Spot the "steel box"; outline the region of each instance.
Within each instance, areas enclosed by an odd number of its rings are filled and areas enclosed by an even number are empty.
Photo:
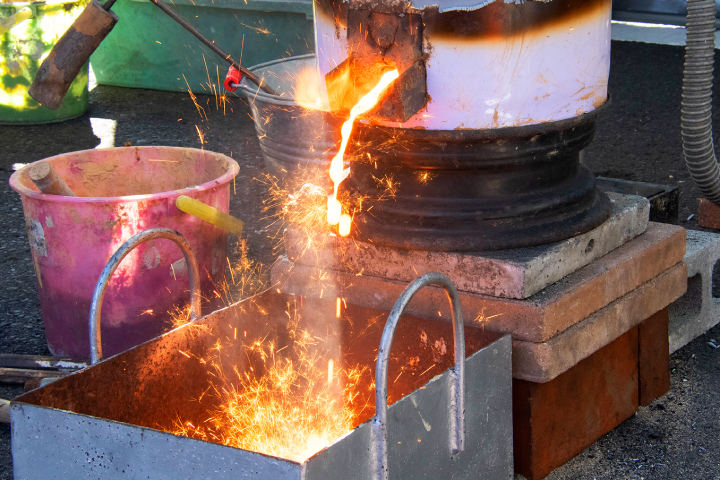
[[[314,300],[268,291],[226,308],[16,399],[11,406],[13,464],[15,479],[118,478],[211,478],[215,480],[244,478],[303,479],[346,478],[368,479],[374,475],[371,442],[372,417],[362,418],[360,425],[302,463],[168,433],[165,429],[177,418],[201,422],[215,401],[210,395],[198,400],[213,375],[198,359],[209,354],[219,341],[236,337],[252,339],[263,333],[281,341],[290,310],[297,311],[303,328],[328,330],[327,340],[346,362],[350,358],[372,368],[387,312],[347,304],[340,322],[336,320],[336,300]],[[390,360],[389,406],[387,417],[388,468],[390,478],[513,478],[511,399],[511,338],[477,328],[465,326],[466,350],[465,375],[465,450],[451,457],[449,445],[450,395],[452,352],[433,359],[433,352],[420,351],[421,362],[436,362],[436,372],[412,375],[405,367],[408,355],[416,355],[423,333],[431,346],[444,339],[449,353],[453,351],[452,324],[404,315],[398,326]],[[241,369],[249,367],[241,345],[227,347],[229,362]],[[373,404],[372,391],[366,400]]]

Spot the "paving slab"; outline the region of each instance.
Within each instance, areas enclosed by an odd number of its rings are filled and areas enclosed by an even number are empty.
[[[527,298],[571,273],[597,259],[644,232],[648,224],[649,202],[643,197],[608,193],[612,203],[611,217],[605,222],[591,231],[557,243],[528,248],[514,249],[495,252],[453,253],[393,249],[332,235],[320,234],[312,240],[313,248],[308,248],[309,241],[305,232],[291,228],[286,231],[285,246],[288,258],[299,264],[408,282],[427,272],[441,272],[452,280],[460,291],[507,298]]]
[[[581,322],[545,342],[539,343],[513,340],[513,377],[540,383],[548,382],[577,364],[668,305],[685,293],[687,286],[687,267],[682,263],[675,266],[602,309]]]
[[[460,293],[464,321],[469,324],[483,324],[487,329],[513,334],[513,377],[536,382],[548,382],[655,313],[666,307],[685,293],[687,286],[687,266],[681,262],[673,266],[560,333],[543,342],[524,341],[516,338],[516,333],[506,328],[512,325],[521,325],[514,317],[514,313],[505,312],[495,317],[481,310],[480,316],[472,317],[479,307],[471,300],[476,299],[475,295]],[[273,268],[273,285],[286,293],[324,298],[331,297],[340,297],[349,303],[389,310],[407,285],[401,282],[362,276],[353,276],[300,265],[294,265],[285,258]],[[451,318],[447,298],[441,289],[429,287],[418,292],[406,309],[407,313],[423,317]],[[504,325],[496,321],[503,317],[509,320]]]
[[[720,229],[720,208],[705,198],[699,199],[698,212],[698,222],[700,226],[713,229]]]
[[[688,230],[686,236],[686,253],[684,260],[688,267],[688,286],[687,293],[669,307],[669,350],[673,353],[710,329],[720,322],[720,298],[713,297],[713,271],[716,264],[720,259],[720,234],[711,232]]]
[[[685,230],[680,227],[650,222],[646,232],[527,299],[520,300],[461,292],[464,317],[467,323],[482,323],[489,329],[512,333],[514,339],[535,342],[544,342],[668,269],[682,261],[685,251]],[[273,281],[285,292],[313,296],[326,295],[341,296],[351,303],[389,310],[407,284],[399,281],[382,279],[364,274],[360,275],[305,266],[282,259],[273,267]],[[450,314],[445,294],[441,289],[428,288],[420,291],[408,307],[408,311],[420,316],[435,317],[438,312],[446,317]]]

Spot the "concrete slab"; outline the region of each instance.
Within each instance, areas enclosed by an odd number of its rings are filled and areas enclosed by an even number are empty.
[[[688,268],[688,287],[685,295],[669,306],[669,348],[672,353],[684,346],[716,325],[720,322],[720,298],[714,297],[712,285],[713,279],[713,268],[720,259],[720,234],[700,231],[688,230],[686,242],[687,246],[684,260]]]
[[[481,309],[479,317],[472,317],[479,307],[472,300],[478,298],[475,294],[460,293],[464,319],[467,324],[483,324],[489,329],[513,334],[513,377],[541,383],[551,380],[577,363],[682,296],[687,287],[687,268],[684,263],[678,263],[670,268],[557,335],[543,342],[518,340],[510,326],[522,326],[522,322],[517,321],[516,312],[510,313],[506,311],[495,317],[490,316]],[[407,285],[400,282],[363,276],[355,276],[292,264],[286,258],[273,268],[273,284],[285,293],[325,298],[330,297],[342,297],[348,303],[389,310]],[[447,298],[441,289],[425,288],[416,295],[406,309],[407,313],[419,316],[450,318]],[[502,318],[507,320],[504,325],[497,320]]]
[[[461,296],[464,316],[467,323],[482,323],[489,329],[512,333],[514,339],[535,342],[544,342],[680,262],[685,253],[685,231],[681,227],[650,222],[645,233],[525,300],[501,298],[463,292]],[[341,296],[351,303],[389,310],[408,283],[360,275],[293,264],[284,258],[276,264],[272,271],[274,283],[285,292],[318,297],[322,295]],[[408,307],[408,311],[417,316],[434,317],[439,313],[446,318],[450,313],[444,291],[428,288],[420,291]]]
[[[493,252],[465,253],[453,253],[398,250],[330,235],[312,239],[312,248],[308,248],[309,240],[304,232],[293,229],[286,230],[285,245],[288,258],[299,264],[408,282],[427,272],[440,272],[449,277],[460,291],[509,298],[527,298],[644,232],[648,224],[649,202],[642,197],[609,193],[612,204],[611,218],[592,231],[558,243],[534,247]]]

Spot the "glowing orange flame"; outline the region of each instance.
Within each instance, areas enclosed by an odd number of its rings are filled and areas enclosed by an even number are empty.
[[[327,220],[330,225],[339,225],[339,234],[346,237],[350,232],[352,218],[347,213],[343,213],[342,205],[337,198],[338,185],[350,174],[350,168],[344,168],[343,161],[349,138],[352,132],[354,122],[356,118],[372,109],[378,102],[382,94],[391,83],[400,76],[396,69],[385,73],[378,84],[367,94],[361,98],[357,104],[352,107],[348,120],[343,123],[341,130],[342,140],[338,152],[333,159],[330,166],[329,175],[334,185],[332,194],[328,196],[327,209]]]

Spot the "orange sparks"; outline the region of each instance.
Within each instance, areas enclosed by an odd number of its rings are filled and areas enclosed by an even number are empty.
[[[344,156],[355,119],[373,108],[378,102],[382,94],[393,81],[399,77],[399,73],[396,69],[385,73],[378,84],[369,93],[362,97],[356,105],[352,107],[348,120],[342,125],[341,132],[342,138],[340,148],[331,163],[329,175],[333,183],[333,193],[328,197],[327,206],[327,222],[331,225],[339,225],[339,234],[346,237],[350,232],[352,218],[347,213],[343,213],[342,204],[337,198],[338,185],[350,174],[350,168],[344,168]]]
[[[362,378],[370,377],[367,368],[336,368],[331,352],[308,331],[298,327],[297,312],[287,312],[290,317],[289,331],[291,344],[280,348],[267,337],[244,343],[245,354],[249,363],[245,372],[235,366],[228,375],[222,371],[222,353],[218,347],[207,363],[214,369],[213,376],[217,381],[207,394],[218,397],[221,406],[209,412],[210,417],[202,426],[179,421],[174,424],[173,433],[302,462],[356,427],[358,414],[364,410],[363,405],[354,405],[355,393]]]

